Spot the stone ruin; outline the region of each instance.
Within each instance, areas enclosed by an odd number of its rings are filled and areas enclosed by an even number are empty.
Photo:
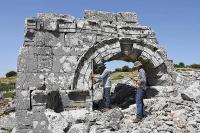
[[[21,133],[30,131],[37,132],[48,132],[48,122],[44,112],[47,107],[58,113],[67,110],[85,108],[91,111],[92,109],[92,85],[90,76],[93,68],[96,68],[103,63],[114,60],[121,60],[129,62],[141,61],[147,73],[148,86],[157,85],[172,85],[173,81],[172,75],[173,69],[173,62],[167,58],[167,54],[165,49],[159,46],[155,33],[150,27],[140,25],[136,14],[132,12],[126,12],[114,13],[98,11],[84,11],[84,18],[78,19],[70,15],[54,14],[48,14],[40,13],[35,17],[26,18],[25,25],[24,44],[20,51],[18,61],[17,69],[18,75],[17,74],[16,104],[17,131]]]

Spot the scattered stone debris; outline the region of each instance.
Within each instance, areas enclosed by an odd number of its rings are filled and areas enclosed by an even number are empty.
[[[27,18],[25,22],[25,37],[24,44],[19,54],[17,70],[16,98],[15,102],[16,108],[16,127],[12,132],[19,133],[27,132],[40,133],[89,133],[173,133],[188,133],[186,132],[196,133],[200,132],[200,111],[199,72],[185,71],[175,71],[172,61],[168,59],[166,50],[160,47],[157,40],[154,32],[150,27],[140,25],[136,14],[131,12],[125,12],[115,13],[96,11],[85,11],[83,19],[76,19],[72,16],[68,15],[49,14],[41,13],[36,17]],[[101,104],[101,98],[102,90],[100,86],[91,86],[91,72],[103,63],[116,59],[135,62],[136,60],[140,60],[146,70],[147,80],[149,87],[146,92],[145,107],[147,116],[141,123],[132,123],[135,116],[136,108],[134,102],[134,90],[126,79],[114,87],[112,91],[111,101],[113,106],[111,110],[96,110],[92,111],[93,100],[97,101],[97,109]],[[13,127],[13,124],[3,118],[6,125],[11,125],[9,128]],[[8,129],[5,126],[0,129]]]
[[[145,110],[147,115],[142,122],[138,123],[133,123],[135,116],[136,108],[135,104],[131,104],[128,108],[122,109],[118,107],[114,107],[111,109],[103,112],[98,110],[90,111],[86,109],[71,110],[67,110],[57,113],[53,110],[49,109],[45,109],[45,116],[47,119],[48,127],[48,131],[54,133],[95,133],[108,132],[125,133],[123,132],[132,133],[139,133],[143,132],[148,133],[181,133],[185,132],[192,133],[196,133],[200,132],[200,102],[194,99],[200,95],[199,93],[195,93],[195,97],[191,98],[191,94],[194,89],[199,89],[200,85],[198,79],[194,80],[190,77],[184,87],[182,84],[176,83],[172,86],[153,86],[148,89],[156,89],[157,91],[155,96],[144,100]],[[18,133],[15,127],[16,123],[15,113],[11,111],[8,115],[4,114],[0,119],[0,132],[5,133],[13,129],[13,133]],[[187,72],[178,71],[177,74],[179,79],[185,79],[185,77],[188,77]],[[36,121],[33,123],[33,127],[37,127],[40,124],[44,124],[44,122],[40,123]],[[183,94],[187,95],[191,99],[184,98]],[[200,76],[200,72],[197,72],[198,76]],[[178,94],[174,95],[175,91]],[[188,89],[191,88],[191,90]]]

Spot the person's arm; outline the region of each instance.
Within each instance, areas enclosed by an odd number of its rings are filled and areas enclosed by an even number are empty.
[[[92,77],[93,79],[102,80],[102,79],[101,75],[92,75]]]
[[[101,80],[102,79],[106,76],[108,75],[109,71],[108,70],[104,70],[102,74],[100,76]]]

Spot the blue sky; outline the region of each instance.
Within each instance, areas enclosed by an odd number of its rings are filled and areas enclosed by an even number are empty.
[[[17,59],[19,50],[23,43],[24,25],[24,21],[26,17],[31,16],[35,16],[39,12],[56,13],[69,14],[76,17],[82,17],[84,9],[91,10],[99,10],[115,12],[128,11],[132,11],[137,13],[140,23],[143,25],[151,26],[156,33],[160,45],[164,47],[168,50],[168,54],[170,58],[174,60],[175,63],[181,62],[185,62],[187,64],[200,63],[200,0],[1,0],[0,9],[0,76],[6,75],[4,74],[11,70],[16,70]],[[109,67],[117,66],[121,63],[110,63]]]

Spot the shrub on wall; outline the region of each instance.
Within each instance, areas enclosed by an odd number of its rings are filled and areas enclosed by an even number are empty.
[[[13,71],[9,71],[11,72],[6,73],[6,77],[12,77],[17,75],[17,72]]]
[[[193,64],[189,66],[192,68],[199,69],[200,69],[200,64]]]
[[[10,91],[15,89],[15,83],[11,83],[7,84],[1,83],[0,86],[0,91]]]

